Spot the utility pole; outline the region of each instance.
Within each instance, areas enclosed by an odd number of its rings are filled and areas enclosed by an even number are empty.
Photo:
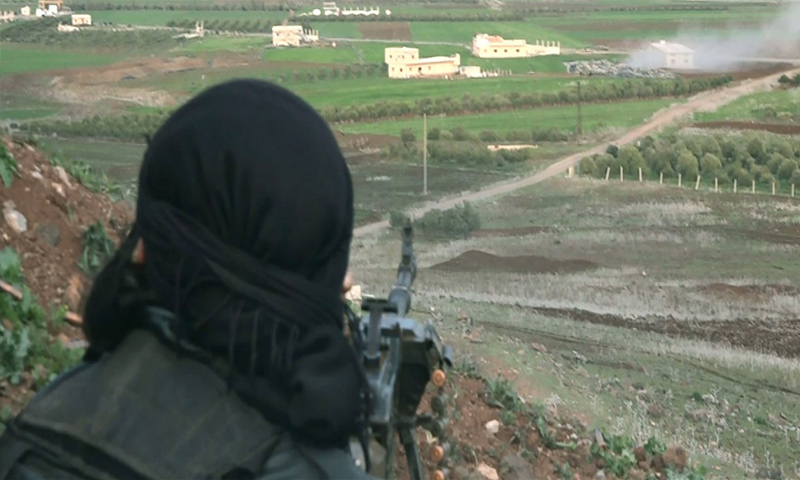
[[[428,191],[427,190],[427,126],[426,115],[424,112],[423,117],[423,195],[427,195]]]
[[[578,114],[577,123],[577,133],[580,137],[583,135],[582,114],[581,86],[580,80],[577,83],[577,116]]]

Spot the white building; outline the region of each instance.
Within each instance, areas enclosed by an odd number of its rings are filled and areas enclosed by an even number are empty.
[[[6,23],[15,21],[15,13],[12,11],[3,11],[1,12],[0,13],[0,23]]]
[[[281,25],[272,27],[272,42],[274,46],[299,46],[302,44],[307,44],[314,43],[319,41],[319,32],[315,30],[304,29],[302,25]]]
[[[521,58],[534,56],[551,55],[561,55],[561,47],[560,42],[555,41],[539,40],[533,44],[529,44],[523,39],[505,39],[497,35],[481,34],[477,34],[473,37],[472,52],[476,57],[483,58]]]
[[[22,6],[20,10],[20,15],[23,16],[30,16],[31,14],[31,10],[30,6]]]
[[[693,69],[695,52],[690,48],[680,44],[668,42],[661,40],[661,41],[650,44],[645,51],[645,60],[647,67],[652,68],[687,69]]]
[[[92,26],[92,19],[91,15],[87,14],[72,14],[72,26]]]

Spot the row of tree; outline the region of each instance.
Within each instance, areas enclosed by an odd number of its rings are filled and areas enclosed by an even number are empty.
[[[485,145],[450,143],[437,143],[428,143],[427,147],[429,160],[433,163],[450,164],[488,168],[501,167],[512,164],[522,163],[531,159],[532,149],[490,151]],[[417,161],[422,158],[422,149],[416,144],[406,144],[402,145],[392,144],[383,153],[385,158],[401,159],[409,161]]]
[[[144,115],[127,115],[103,117],[96,116],[76,121],[61,121],[22,123],[17,126],[20,130],[43,135],[50,135],[54,134],[73,137],[86,137],[109,138],[142,142],[147,135],[152,135],[161,125],[169,115],[169,111],[161,111]]]
[[[784,74],[779,79],[779,84],[789,87],[800,87],[800,74],[797,74],[792,78]]]
[[[442,141],[474,142],[479,141],[485,143],[493,143],[501,141],[516,142],[526,142],[530,141],[541,142],[562,142],[569,140],[569,134],[556,127],[552,127],[548,129],[542,129],[538,126],[530,130],[515,130],[509,131],[504,134],[499,133],[492,130],[483,130],[477,134],[466,130],[462,125],[452,129],[441,129],[437,127],[432,128],[428,131],[427,139],[433,141],[444,140]],[[414,141],[413,131],[409,129],[401,132],[401,140],[407,143],[409,138]]]
[[[348,122],[415,116],[424,114],[466,114],[515,109],[524,109],[571,104],[578,102],[576,92],[561,91],[557,93],[528,93],[508,92],[500,94],[475,96],[466,93],[460,100],[449,96],[444,97],[419,99],[413,103],[399,102],[381,102],[370,105],[354,105],[346,107],[327,107],[320,109],[321,116],[331,123]],[[125,115],[101,119],[97,116],[76,121],[34,122],[20,126],[34,133],[141,140],[145,134],[152,133],[165,118],[166,112],[144,115]],[[647,79],[610,83],[600,87],[592,85],[582,90],[583,101],[606,101],[613,99],[651,98],[656,92],[670,96],[683,92],[695,92],[727,82],[725,77],[710,79],[697,79],[690,82],[683,80],[661,80]],[[487,130],[476,136],[460,126],[450,131],[433,128],[428,133],[429,139],[494,142],[501,140],[512,141],[564,141],[568,139],[568,134],[555,128],[546,130],[537,129],[512,131],[503,135]],[[281,83],[322,81],[326,79],[379,76],[385,67],[377,64],[360,65],[350,65],[339,68],[324,69],[280,75],[271,80]]]
[[[383,101],[369,105],[353,105],[345,107],[324,107],[320,113],[328,120],[335,123],[419,116],[425,113],[429,115],[445,115],[478,113],[516,109],[529,109],[541,107],[574,104],[578,102],[577,90],[563,90],[550,93],[506,91],[502,93],[481,95],[464,94],[460,99],[449,96],[419,99],[412,103]],[[586,103],[630,99],[646,99],[688,95],[724,85],[733,80],[730,76],[699,79],[628,79],[618,82],[610,82],[603,85],[590,85],[581,90],[581,101]]]
[[[44,45],[95,48],[99,46],[141,48],[173,42],[172,32],[155,30],[126,30],[117,32],[101,29],[82,29],[77,32],[73,32],[68,35],[57,31],[58,20],[53,18],[46,18],[38,21],[24,22],[16,22],[0,31],[0,42],[26,43]]]
[[[226,20],[224,19],[212,19],[210,20],[203,20],[203,25],[206,30],[256,33],[270,33],[273,25],[273,20],[245,19]],[[169,20],[166,25],[170,27],[193,29],[197,20]]]
[[[276,4],[272,2],[252,0],[248,2],[244,1],[240,2],[204,2],[200,1],[186,2],[178,4],[173,4],[165,2],[143,2],[126,4],[97,1],[88,1],[72,4],[72,8],[76,11],[99,10],[149,10],[170,11],[181,10],[204,11],[291,11],[292,7],[286,4]]]
[[[614,145],[609,146],[606,153],[584,158],[579,165],[580,174],[601,178],[605,176],[609,167],[615,176],[620,168],[629,175],[637,175],[640,168],[646,177],[662,175],[666,178],[675,178],[679,172],[686,180],[693,180],[699,175],[710,179],[717,178],[720,184],[727,184],[735,179],[741,184],[748,184],[754,180],[759,183],[768,185],[777,181],[788,181],[800,186],[800,140],[796,138],[790,139],[779,135],[750,132],[742,134],[703,134],[671,133],[655,137],[649,136],[635,143],[618,148]]]

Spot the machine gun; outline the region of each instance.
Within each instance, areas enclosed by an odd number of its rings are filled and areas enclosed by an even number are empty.
[[[435,480],[446,480],[448,473],[446,455],[449,449],[444,437],[448,426],[446,414],[447,398],[444,393],[445,377],[444,366],[452,366],[452,349],[443,344],[431,320],[423,323],[407,317],[411,307],[411,288],[417,272],[416,259],[413,252],[413,229],[408,221],[402,231],[402,257],[397,273],[397,279],[387,299],[367,299],[362,304],[363,317],[351,316],[351,330],[362,347],[364,366],[371,397],[371,409],[369,413],[369,455],[353,443],[350,448],[357,462],[375,476],[387,479],[394,478],[395,439],[399,437],[405,452],[411,480],[424,480],[425,474],[417,440],[416,429],[421,427],[431,432],[440,442],[430,450],[430,458],[437,466],[433,476]],[[429,381],[438,389],[431,402],[433,414],[417,415],[417,411]]]

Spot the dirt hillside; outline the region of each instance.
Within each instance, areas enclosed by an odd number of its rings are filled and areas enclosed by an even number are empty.
[[[132,210],[125,204],[112,202],[106,195],[92,192],[60,167],[53,166],[43,152],[28,144],[17,143],[5,138],[5,145],[19,166],[10,188],[0,183],[0,202],[4,214],[0,226],[1,248],[12,247],[20,257],[26,285],[45,308],[52,302],[58,305],[67,305],[72,310],[78,309],[81,295],[89,284],[89,278],[78,266],[83,250],[82,234],[88,226],[98,221],[103,222],[108,236],[117,244],[121,233],[132,220]],[[12,212],[17,212],[24,217],[25,231],[8,221],[15,216]]]

